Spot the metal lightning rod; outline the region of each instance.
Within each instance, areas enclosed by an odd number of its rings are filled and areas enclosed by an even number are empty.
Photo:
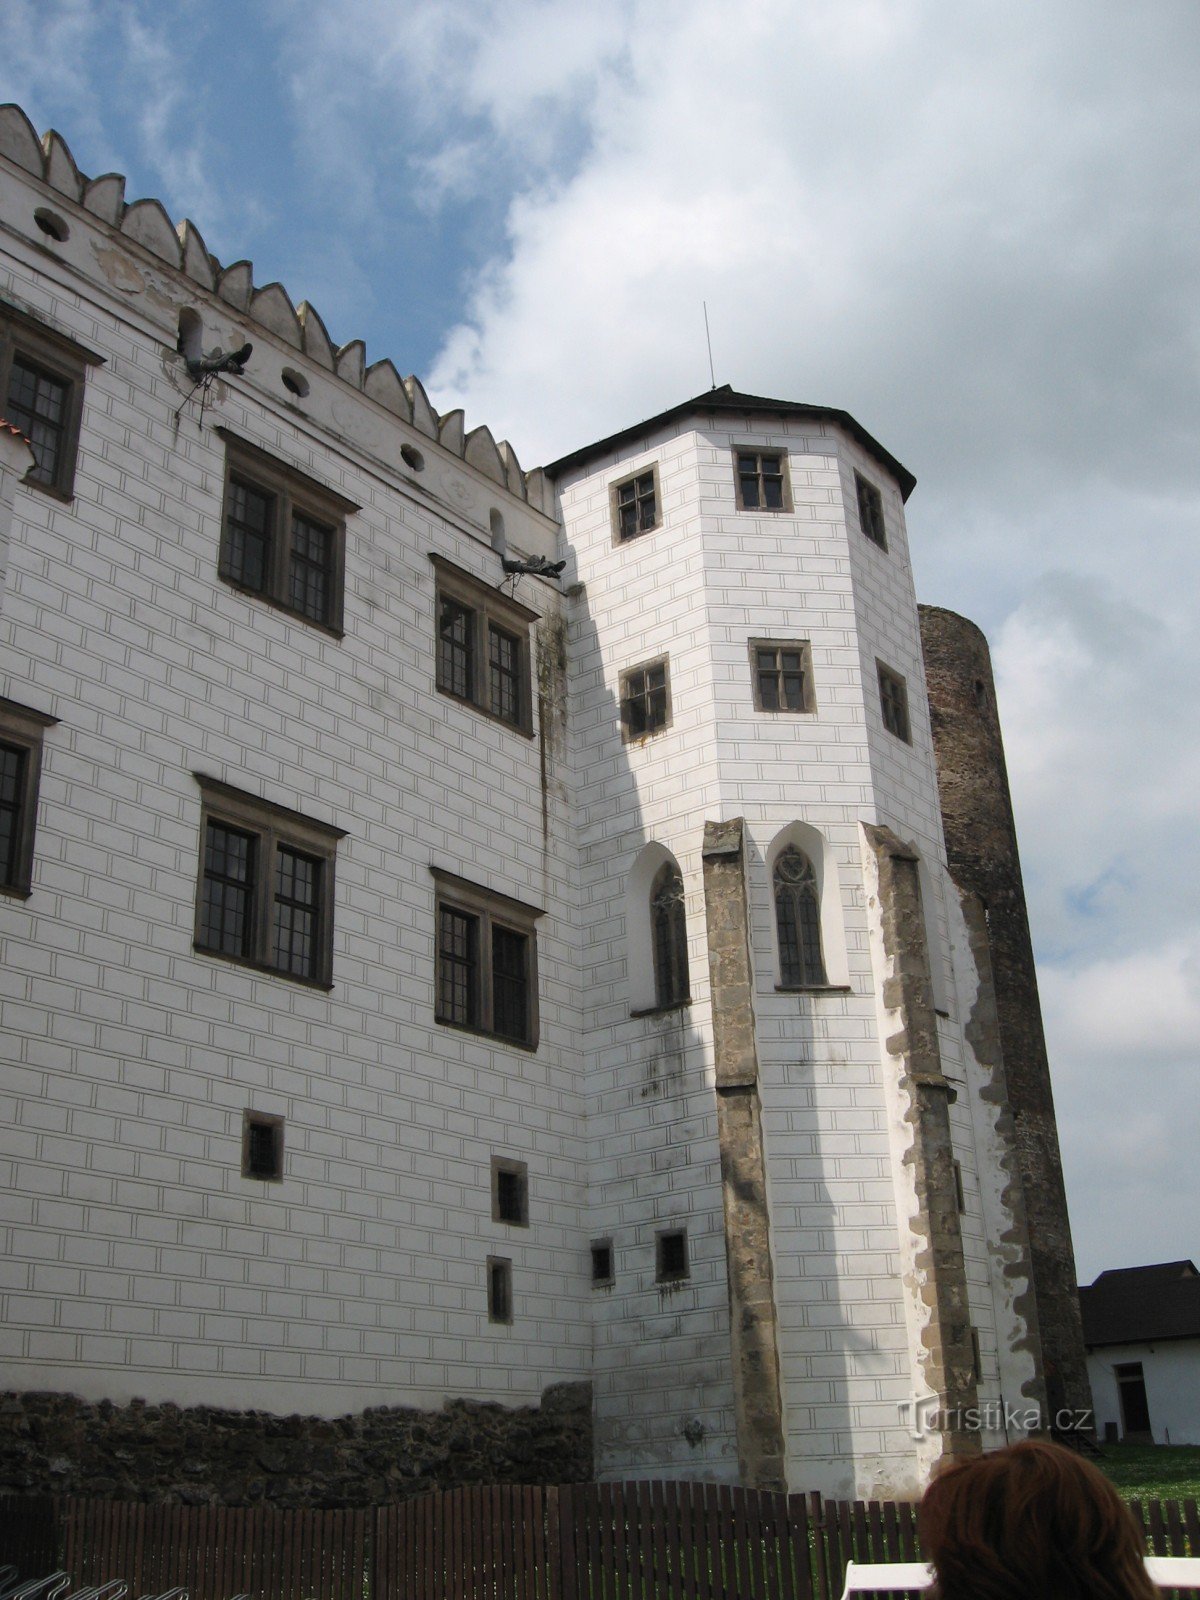
[[[710,371],[711,389],[716,390],[715,375],[713,364],[711,342],[706,301],[702,301]]]

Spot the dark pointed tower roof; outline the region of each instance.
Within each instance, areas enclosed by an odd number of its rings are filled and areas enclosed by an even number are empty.
[[[855,439],[858,444],[894,477],[906,501],[916,484],[916,478],[847,412],[841,409],[746,394],[722,385],[676,405],[656,415],[579,449],[549,464],[543,469],[548,477],[554,479],[598,456],[605,455],[679,418],[693,414],[715,418],[719,416],[758,414],[794,417],[833,422]]]

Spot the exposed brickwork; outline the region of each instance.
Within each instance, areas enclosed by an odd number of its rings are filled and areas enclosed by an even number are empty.
[[[891,972],[882,985],[884,1006],[899,1017],[900,1029],[886,1040],[886,1050],[899,1063],[901,1090],[909,1103],[904,1116],[913,1128],[913,1142],[906,1159],[913,1164],[918,1208],[909,1225],[924,1242],[915,1257],[929,1319],[923,1334],[925,1357],[921,1370],[928,1385],[939,1397],[939,1423],[945,1456],[968,1456],[981,1451],[981,1434],[953,1425],[977,1400],[967,1282],[954,1169],[949,1103],[954,1091],[942,1071],[918,873],[918,857],[889,828],[864,826],[877,862],[883,941]]]
[[[986,908],[1001,1043],[1029,1228],[1034,1285],[1049,1409],[1091,1407],[1075,1272],[1049,1070],[1025,899],[988,647],[981,630],[964,618],[941,608],[921,606],[920,619],[948,859],[955,880],[979,895]]]
[[[705,825],[703,863],[716,1059],[717,1104],[730,1302],[730,1319],[739,1460],[743,1484],[760,1489],[786,1490],[777,1328],[761,1116],[757,1085],[757,1053],[745,879],[742,819]]]
[[[590,1481],[592,1474],[592,1386],[575,1382],[547,1388],[540,1405],[515,1408],[455,1399],[436,1412],[386,1406],[332,1419],[172,1405],[89,1403],[67,1394],[7,1392],[0,1401],[0,1493],[71,1494],[159,1503],[342,1507],[371,1506],[433,1489],[472,1483],[556,1483]]]

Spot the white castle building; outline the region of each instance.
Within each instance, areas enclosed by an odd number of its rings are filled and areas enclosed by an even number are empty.
[[[380,1406],[439,1407],[447,1395],[525,1405],[564,1381],[593,1384],[597,1477],[676,1476],[861,1494],[913,1492],[939,1455],[1003,1441],[1004,1411],[1044,1406],[1044,1361],[1013,1106],[1006,1093],[984,916],[949,876],[904,510],[914,479],[845,412],[714,389],[529,475],[488,430],[434,411],[418,381],[329,339],[317,312],[211,256],[191,223],[175,228],[155,200],[126,204],[120,177],[84,178],[56,133],[41,140],[14,107],[0,111],[0,980],[2,1041],[0,1387],[330,1417]]]

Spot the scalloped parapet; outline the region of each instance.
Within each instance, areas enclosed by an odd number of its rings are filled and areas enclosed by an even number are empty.
[[[419,379],[411,375],[404,380],[404,386],[411,402],[413,426],[432,439],[437,440],[439,435],[439,419],[431,404]]]
[[[248,309],[251,316],[294,348],[298,350],[302,348],[302,332],[295,308],[280,282],[273,282],[252,292]]]
[[[200,232],[190,220],[184,220],[176,229],[181,246],[184,270],[190,279],[211,292],[216,288],[216,276],[213,266],[213,258],[207,250]]]
[[[112,225],[118,226],[126,204],[124,200],[125,179],[122,175],[110,173],[102,175],[87,182],[83,195],[83,205],[85,209]]]
[[[120,231],[170,265],[178,268],[182,265],[180,241],[164,208],[157,199],[143,199],[128,205],[120,222]]]
[[[79,203],[83,194],[84,181],[65,142],[55,130],[49,130],[42,139],[45,181],[74,202]]]
[[[305,300],[296,309],[302,332],[304,352],[309,358],[328,371],[333,371],[335,366],[333,346],[320,314]]]
[[[35,130],[19,106],[12,104],[0,105],[0,153],[37,178],[43,177],[44,163],[43,152]]]
[[[412,408],[399,373],[389,358],[375,363],[365,371],[363,382],[363,390],[387,409],[411,423],[412,418]]]
[[[501,485],[507,488],[507,481],[503,463],[490,429],[484,424],[472,430],[466,437],[463,452],[464,459],[471,465]]]
[[[511,444],[496,442],[489,428],[482,425],[467,431],[461,408],[439,417],[417,377],[403,378],[388,358],[367,365],[365,344],[357,339],[335,348],[318,313],[305,301],[296,307],[278,281],[256,289],[251,262],[240,259],[225,267],[208,251],[199,229],[188,218],[175,225],[158,199],[125,200],[125,177],[111,172],[89,180],[79,169],[65,140],[52,128],[40,139],[21,107],[11,104],[0,105],[0,155],[105,223],[283,341],[418,431],[463,459],[477,471],[554,518],[553,488],[540,472],[524,475]]]

